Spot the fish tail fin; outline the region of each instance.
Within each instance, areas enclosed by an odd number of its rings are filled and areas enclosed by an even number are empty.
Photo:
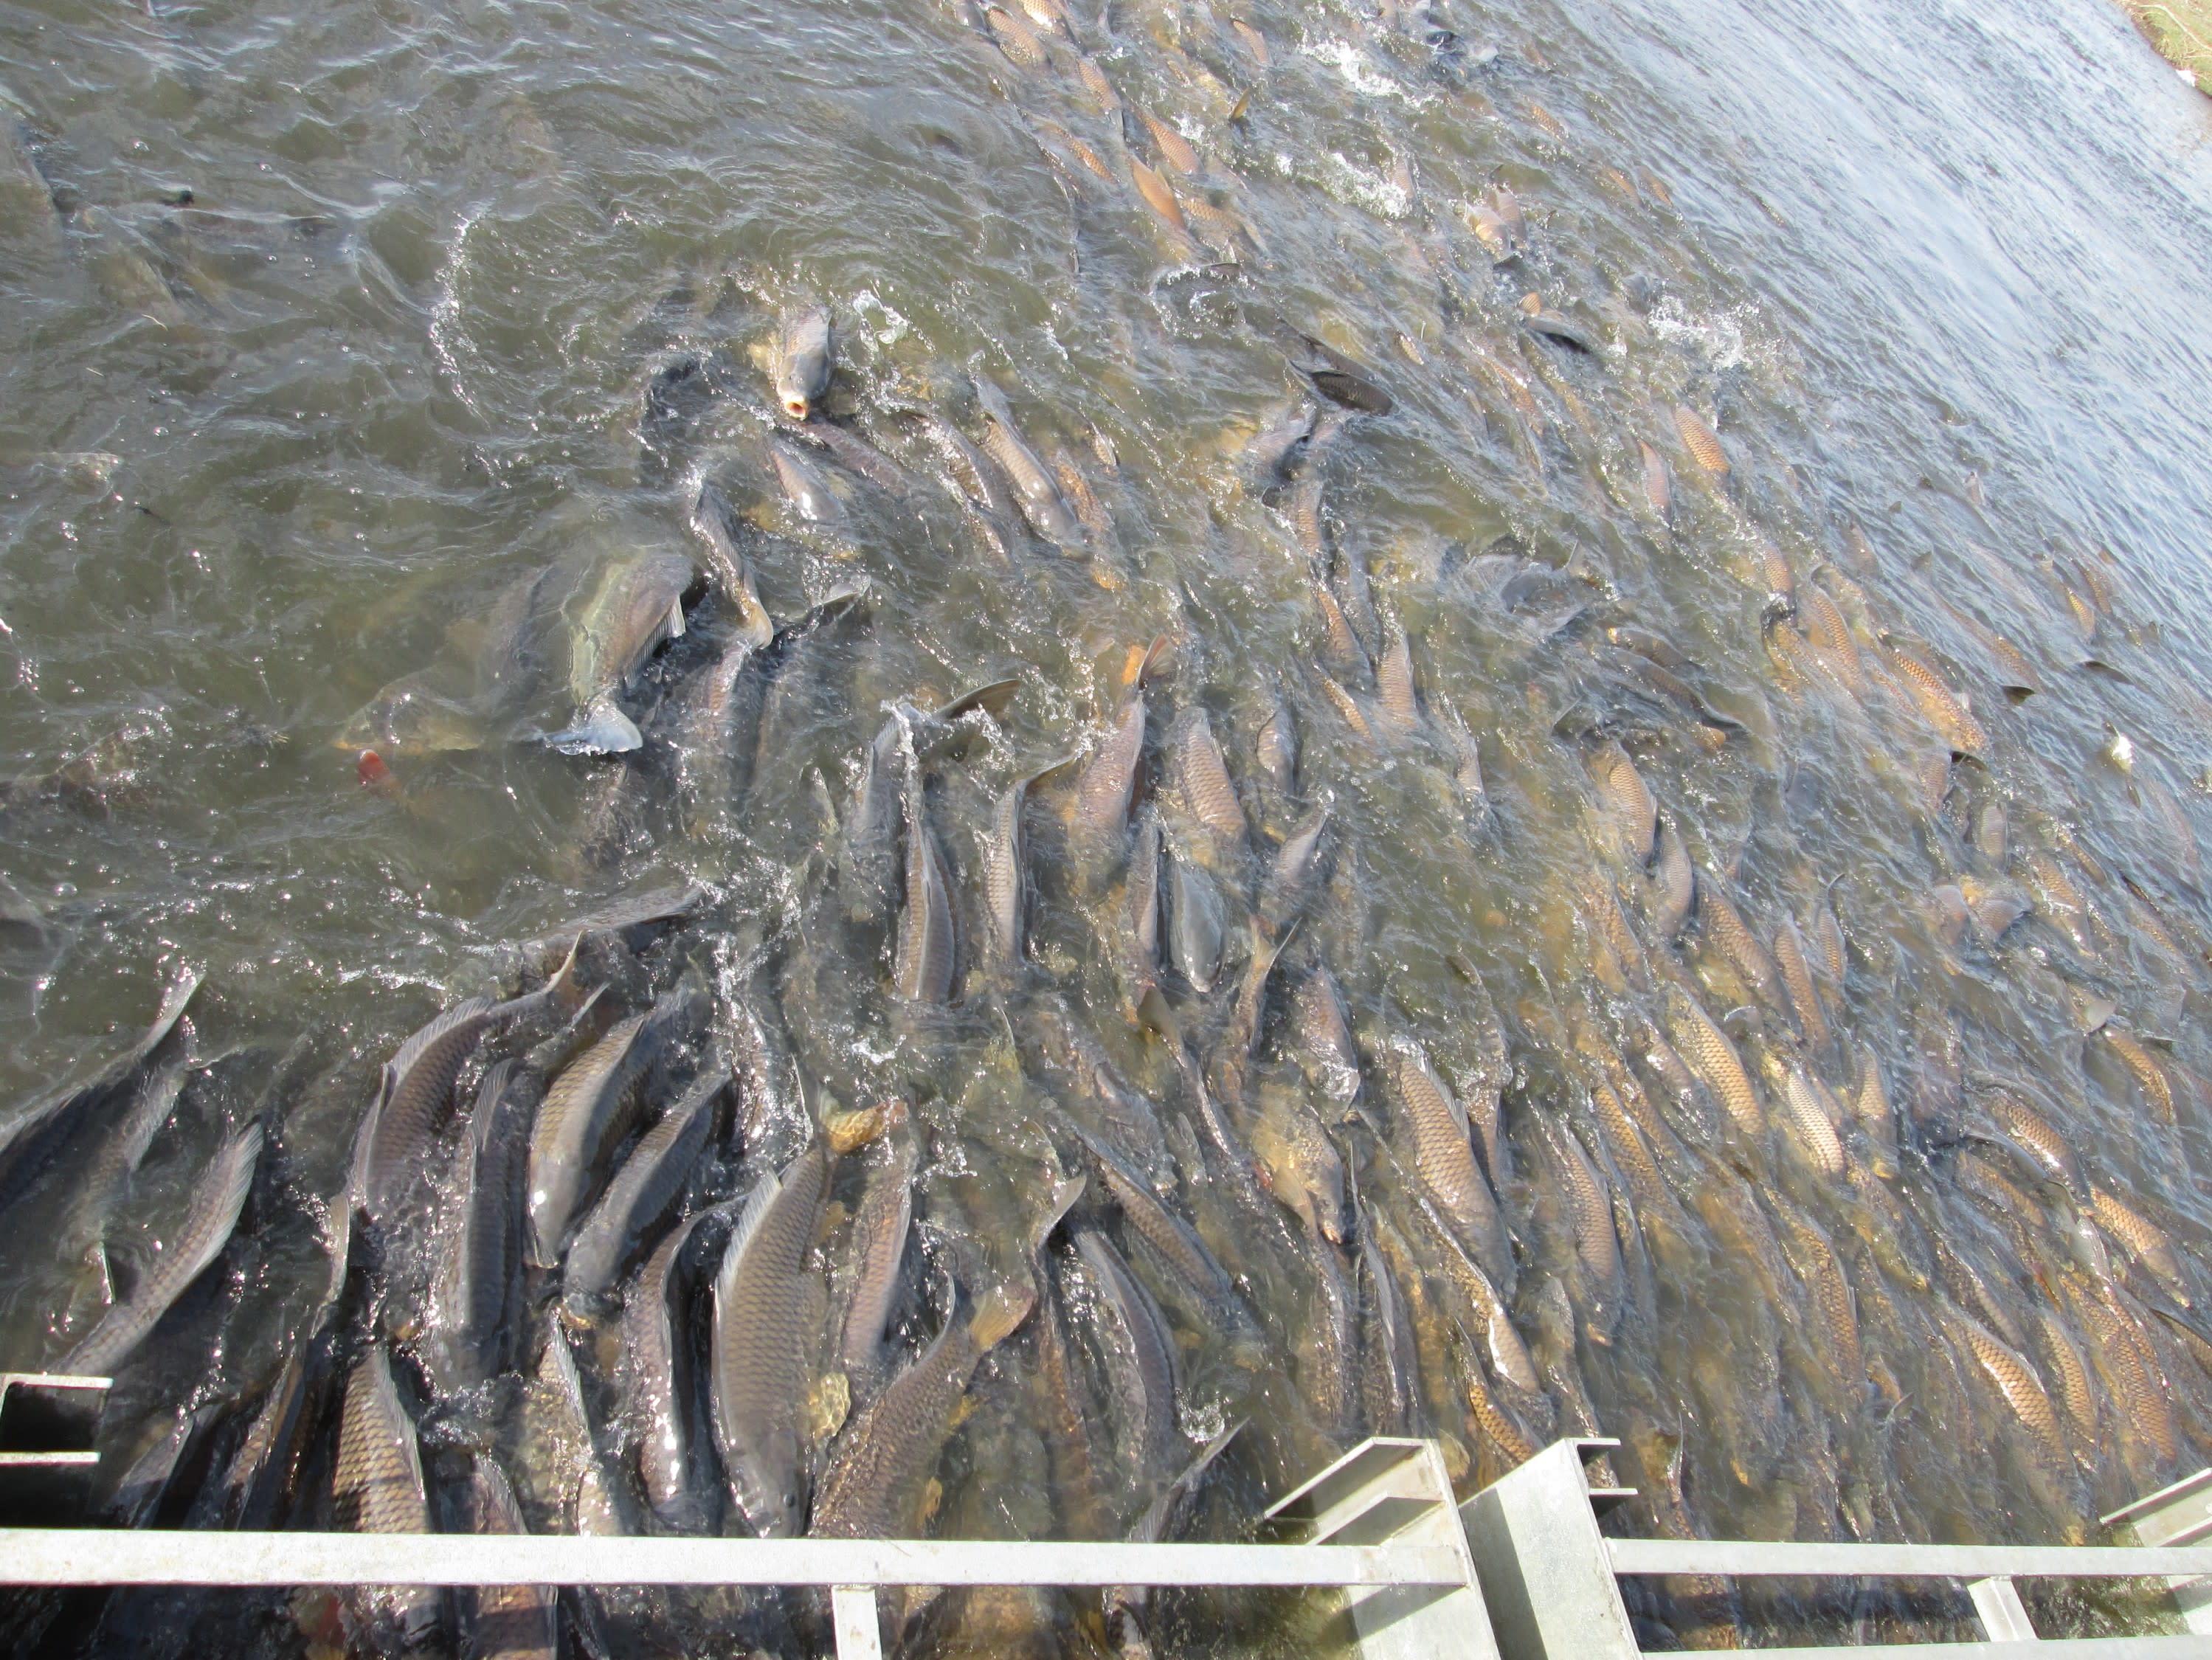
[[[1010,1335],[1027,1317],[1036,1300],[1035,1292],[1026,1286],[1008,1283],[1000,1285],[984,1297],[969,1322],[969,1331],[979,1351],[988,1351]]]
[[[611,693],[600,695],[584,710],[573,726],[546,737],[546,744],[563,754],[616,754],[633,752],[642,746],[642,735],[632,719],[616,704]]]

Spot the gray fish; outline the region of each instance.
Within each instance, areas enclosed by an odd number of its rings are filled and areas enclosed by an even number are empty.
[[[738,539],[742,521],[723,493],[710,481],[701,484],[689,522],[706,548],[715,586],[733,610],[736,620],[733,637],[756,650],[766,648],[774,635],[774,625],[757,595],[750,563]]]
[[[588,1314],[621,1277],[643,1237],[652,1230],[690,1178],[714,1122],[716,1106],[728,1085],[729,1073],[720,1055],[710,1053],[702,1061],[697,1079],[641,1139],[596,1207],[578,1231],[565,1259],[562,1282],[564,1301],[574,1313]]]
[[[944,459],[957,490],[989,535],[1000,558],[1012,556],[1012,542],[1024,518],[1011,485],[996,463],[979,451],[968,438],[935,410],[925,409],[916,412],[925,435]]]
[[[957,954],[948,879],[935,836],[927,825],[922,788],[917,777],[909,782],[904,906],[901,915],[894,969],[894,990],[907,1002],[940,1005],[951,1001]]]
[[[800,520],[808,525],[829,527],[842,526],[846,517],[844,502],[811,453],[778,434],[767,440],[766,449],[778,483]]]
[[[733,807],[738,793],[739,756],[750,754],[764,689],[759,668],[763,656],[742,637],[733,637],[724,643],[714,661],[690,677],[673,699],[673,739],[678,800],[685,827],[693,836],[707,836]]]
[[[1120,856],[1146,733],[1147,705],[1144,692],[1145,681],[1169,647],[1164,635],[1153,640],[1141,660],[1126,702],[1076,780],[1073,832],[1079,851],[1095,868],[1111,866]]]
[[[188,1462],[187,1455],[221,1418],[229,1403],[218,1400],[178,1410],[167,1432],[155,1439],[125,1471],[105,1509],[106,1516],[118,1526],[136,1529],[163,1524],[176,1507],[172,1493],[179,1467]]]
[[[1261,725],[1255,744],[1255,754],[1263,775],[1276,793],[1287,798],[1297,794],[1299,753],[1299,739],[1295,715],[1279,696],[1273,699],[1267,714]]]
[[[1024,1287],[1001,1286],[985,1297],[969,1320],[953,1319],[921,1357],[894,1379],[845,1435],[825,1480],[810,1531],[814,1536],[856,1538],[913,1536],[921,1530],[927,1488],[970,1378],[981,1357],[1018,1327],[1034,1304],[1035,1294]]]
[[[60,1227],[65,1248],[94,1240],[132,1179],[156,1134],[170,1118],[190,1071],[193,1034],[190,1022],[180,1022],[172,1029],[175,1041],[166,1039],[147,1055],[144,1063],[126,1082],[119,1121],[109,1131],[76,1178],[69,1211]]]
[[[975,383],[979,405],[985,417],[984,451],[1002,469],[1012,484],[1024,517],[1039,537],[1065,550],[1081,550],[1082,528],[1066,502],[1053,475],[1018,430],[1003,392],[987,378],[976,376]]]
[[[1325,805],[1313,810],[1289,831],[1279,850],[1259,902],[1258,915],[1271,934],[1280,935],[1302,913],[1310,897],[1324,877],[1330,809]]]
[[[1513,1264],[1502,1213],[1475,1158],[1466,1110],[1435,1073],[1423,1049],[1410,1038],[1393,1038],[1385,1056],[1401,1113],[1401,1133],[1412,1145],[1414,1170],[1424,1187],[1449,1219],[1458,1237],[1492,1279],[1510,1284]]]
[[[1229,1424],[1148,1506],[1129,1534],[1133,1542],[1153,1543],[1169,1540],[1180,1531],[1209,1471],[1244,1426],[1242,1420]],[[1151,1656],[1152,1649],[1145,1630],[1151,1588],[1123,1585],[1103,1588],[1101,1594],[1109,1639],[1118,1653],[1132,1660]]]
[[[1139,818],[1129,860],[1124,904],[1126,958],[1127,967],[1129,1005],[1133,1010],[1143,1007],[1147,995],[1156,990],[1159,962],[1160,874],[1163,854],[1161,832],[1158,819],[1148,809]]]
[[[100,1068],[88,1080],[66,1085],[35,1100],[0,1128],[0,1209],[9,1209],[45,1169],[50,1158],[87,1117],[108,1107],[175,1027],[201,982],[198,970],[185,970],[167,986],[153,1024],[127,1050]]]
[[[1532,1116],[1536,1139],[1551,1164],[1571,1232],[1575,1258],[1570,1279],[1583,1319],[1583,1331],[1594,1344],[1610,1345],[1620,1316],[1624,1279],[1623,1262],[1608,1188],[1578,1140],[1565,1125],[1541,1113]]]
[[[807,1512],[800,1438],[821,1292],[806,1263],[826,1200],[831,1158],[826,1143],[818,1138],[780,1176],[766,1176],[748,1201],[724,1250],[714,1296],[712,1392],[715,1433],[730,1487],[746,1521],[759,1536],[788,1536],[800,1531]]]
[[[600,1163],[631,1122],[643,1077],[677,1028],[688,1024],[704,987],[689,980],[658,1001],[652,1010],[619,1023],[554,1079],[532,1128],[528,1167],[529,1256],[532,1264],[549,1268],[559,1264],[573,1222],[598,1185]]]
[[[1201,866],[1176,850],[1166,858],[1169,958],[1178,973],[1199,993],[1210,992],[1220,971],[1225,934],[1223,903],[1215,884]]]
[[[1075,1229],[1073,1240],[1118,1332],[1105,1344],[1107,1367],[1115,1407],[1114,1428],[1128,1467],[1141,1487],[1173,1464],[1183,1444],[1176,1417],[1179,1371],[1174,1339],[1159,1309],[1103,1233],[1092,1227]]]
[[[1218,1324],[1234,1329],[1239,1335],[1249,1335],[1254,1325],[1226,1271],[1188,1222],[1170,1210],[1121,1158],[1080,1125],[1068,1125],[1097,1163],[1106,1193],[1121,1210],[1129,1227],[1190,1292]]]
[[[1318,1119],[1297,1092],[1272,1087],[1261,1092],[1251,1123],[1251,1142],[1275,1200],[1299,1218],[1304,1231],[1334,1244],[1344,1242],[1346,1174],[1341,1157]]]
[[[1173,1186],[1173,1165],[1158,1112],[1151,1100],[1130,1086],[1118,1073],[1106,1052],[1065,1001],[1053,994],[1035,998],[1029,1005],[1030,1026],[1042,1066],[1061,1072],[1085,1109],[1085,1124],[1109,1139],[1115,1150],[1164,1192]]]
[[[360,1200],[364,1213],[374,1222],[390,1223],[399,1202],[424,1172],[430,1140],[449,1111],[458,1075],[487,1032],[505,1021],[533,1014],[568,991],[566,976],[557,976],[538,991],[497,1005],[483,997],[471,998],[448,1009],[408,1038],[386,1064],[365,1142]]]
[[[665,365],[651,375],[645,392],[639,427],[641,447],[639,477],[641,484],[652,489],[663,487],[689,466],[694,431],[717,397],[715,380],[698,357],[686,356]]]
[[[363,1533],[422,1534],[433,1531],[415,1425],[398,1397],[387,1353],[380,1343],[372,1343],[355,1365],[346,1384],[333,1481],[336,1521],[342,1529]],[[372,1594],[380,1610],[388,1609],[409,1646],[427,1639],[440,1622],[441,1597],[436,1587],[389,1588]]]
[[[1249,440],[1243,452],[1243,462],[1255,489],[1263,493],[1291,478],[1300,469],[1319,410],[1310,399],[1300,399],[1285,410],[1279,419]]]
[[[1653,927],[1662,940],[1673,940],[1686,924],[1697,895],[1696,869],[1671,815],[1662,815],[1658,822],[1656,851],[1651,878]]]
[[[837,1349],[857,1399],[872,1392],[884,1371],[883,1341],[897,1292],[912,1219],[914,1182],[920,1151],[913,1137],[902,1134],[895,1139],[890,1163],[871,1182],[853,1224],[854,1260]]]
[[[558,1592],[550,1586],[480,1587],[474,1591],[467,1625],[469,1652],[478,1660],[558,1660]],[[470,1530],[475,1534],[518,1535],[528,1531],[507,1477],[490,1454],[479,1450],[471,1460],[467,1517]]]
[[[434,1316],[422,1347],[422,1359],[437,1394],[447,1396],[480,1383],[505,1368],[507,1319],[521,1261],[521,1178],[526,1146],[526,1128],[534,1100],[532,1090],[517,1080],[512,1061],[501,1061],[487,1070],[477,1091],[459,1173],[464,1216],[441,1267],[434,1294]]]
[[[110,1376],[183,1293],[220,1256],[231,1237],[251,1189],[264,1139],[260,1122],[253,1121],[234,1134],[220,1147],[195,1185],[191,1202],[176,1235],[143,1273],[128,1297],[110,1307],[91,1332],[71,1349],[58,1369],[84,1375]]]
[[[623,1489],[604,1459],[584,1396],[581,1379],[560,1310],[547,1310],[545,1343],[538,1382],[550,1391],[556,1415],[559,1442],[573,1458],[574,1474],[562,1475],[567,1493],[566,1520],[577,1534],[611,1537],[633,1533]]]
[[[840,465],[894,497],[905,498],[915,494],[915,480],[882,451],[847,429],[817,419],[796,430],[792,435],[822,447]]]
[[[1362,1403],[1369,1427],[1377,1434],[1408,1433],[1418,1414],[1417,1361],[1409,1314],[1371,1226],[1359,1232],[1359,1270],[1365,1286],[1364,1341],[1362,1347]]]
[[[773,359],[773,378],[776,396],[786,414],[794,420],[806,421],[814,411],[814,404],[828,389],[832,368],[831,320],[828,310],[817,303],[788,310],[780,320]]]
[[[638,1468],[643,1491],[657,1520],[679,1532],[699,1531],[708,1524],[704,1505],[693,1480],[694,1425],[685,1405],[690,1395],[679,1370],[688,1370],[690,1322],[678,1326],[672,1305],[672,1292],[686,1248],[703,1224],[718,1225],[736,1214],[738,1206],[732,1201],[695,1213],[661,1238],[625,1294],[620,1328],[630,1417],[638,1426]],[[687,1334],[679,1346],[678,1329]]]
[[[1073,765],[1074,757],[1069,756],[1016,780],[999,798],[989,831],[981,841],[979,850],[988,924],[985,943],[988,955],[1002,967],[1019,964],[1024,954],[1024,924],[1028,882],[1024,814],[1029,791],[1035,784]]]
[[[1184,816],[1194,829],[1203,833],[1210,852],[1219,859],[1233,859],[1242,853],[1249,832],[1246,819],[1206,713],[1202,708],[1192,707],[1181,713],[1169,728],[1164,743],[1167,771]]]
[[[665,640],[684,633],[684,597],[697,580],[697,571],[688,556],[671,551],[629,550],[610,556],[566,610],[569,653],[568,689],[578,714],[569,727],[546,739],[549,745],[566,754],[623,753],[639,749],[643,740],[635,723],[616,702],[646,660]]]
[[[849,920],[863,925],[878,926],[889,916],[897,886],[903,727],[896,714],[884,722],[863,755],[861,774],[841,829],[839,848],[840,889]]]
[[[1359,1058],[1340,990],[1325,964],[1317,962],[1299,980],[1292,996],[1291,1025],[1297,1037],[1299,1063],[1314,1085],[1340,1106],[1349,1105],[1358,1096],[1361,1085]]]
[[[208,1524],[248,1531],[271,1530],[280,1523],[302,1455],[302,1428],[310,1415],[307,1409],[312,1395],[319,1392],[325,1352],[319,1342],[296,1347],[261,1401],[221,1476],[215,1517]]]

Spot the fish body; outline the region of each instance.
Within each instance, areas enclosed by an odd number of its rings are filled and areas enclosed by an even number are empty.
[[[471,1652],[481,1660],[557,1660],[559,1644],[557,1591],[550,1586],[478,1587],[472,1595],[468,1627]],[[482,1535],[520,1535],[529,1531],[505,1472],[489,1453],[478,1452],[471,1462],[467,1511],[469,1530]]]
[[[1279,1091],[1262,1091],[1249,1128],[1253,1152],[1276,1200],[1299,1218],[1306,1231],[1334,1245],[1346,1240],[1346,1176],[1342,1158],[1317,1117],[1302,1099]]]
[[[1201,866],[1175,850],[1165,859],[1169,957],[1176,970],[1194,989],[1202,994],[1212,990],[1221,969],[1226,928],[1222,900],[1213,880]]]
[[[994,809],[992,824],[979,848],[987,921],[985,949],[1001,967],[1018,964],[1024,955],[1024,927],[1028,885],[1026,837],[1024,821],[1029,791],[1038,781],[1073,763],[1071,757],[1016,780],[1000,796]]]
[[[883,1370],[883,1343],[898,1290],[912,1219],[914,1180],[919,1157],[919,1147],[910,1136],[896,1140],[890,1161],[872,1181],[853,1225],[854,1257],[852,1281],[841,1324],[838,1353],[857,1398],[872,1390]]]
[[[830,1154],[818,1137],[781,1176],[763,1178],[731,1233],[714,1292],[712,1394],[716,1438],[732,1495],[749,1525],[762,1537],[787,1536],[801,1531],[807,1517],[800,1438],[819,1291],[807,1264],[827,1195]]]
[[[1688,407],[1676,404],[1672,412],[1675,429],[1682,443],[1699,468],[1712,477],[1725,478],[1730,471],[1729,459],[1711,426]]]
[[[717,1105],[728,1085],[728,1073],[719,1055],[708,1055],[696,1079],[641,1139],[572,1241],[563,1265],[563,1298],[572,1311],[588,1314],[627,1268],[642,1237],[652,1230],[690,1178],[714,1125]]]
[[[636,1110],[641,1085],[665,1043],[695,1007],[696,988],[684,985],[656,1003],[653,1009],[619,1023],[555,1077],[531,1128],[527,1179],[530,1262],[544,1268],[557,1266],[577,1216],[597,1187],[601,1162],[628,1127]]]
[[[387,1353],[380,1343],[371,1343],[349,1375],[344,1393],[333,1479],[336,1518],[342,1529],[363,1533],[422,1534],[433,1531],[416,1426],[398,1396]],[[410,1646],[428,1638],[441,1619],[441,1595],[435,1587],[418,1586],[376,1593],[395,1618],[404,1640]]]
[[[975,384],[978,402],[985,417],[984,451],[1001,468],[1013,485],[1022,513],[1037,535],[1063,549],[1080,548],[1083,539],[1082,527],[1067,504],[1054,476],[1019,431],[1003,393],[990,380],[978,376]]]
[[[684,1253],[703,1225],[718,1225],[734,1214],[734,1202],[701,1210],[669,1231],[655,1246],[624,1295],[620,1328],[629,1386],[628,1411],[638,1426],[637,1464],[641,1486],[653,1515],[660,1523],[681,1533],[703,1529],[708,1517],[693,1475],[693,1420],[688,1409],[689,1322],[678,1325],[673,1303]]]
[[[1176,1402],[1180,1374],[1174,1340],[1162,1312],[1105,1236],[1094,1227],[1075,1229],[1073,1239],[1115,1332],[1105,1346],[1113,1404],[1112,1424],[1129,1468],[1139,1485],[1147,1485],[1175,1463],[1184,1444],[1178,1426]]]
[[[924,1354],[895,1378],[848,1432],[825,1479],[811,1531],[816,1536],[855,1538],[914,1536],[923,1530],[927,1490],[971,1376],[985,1353],[1010,1335],[1027,1316],[1036,1299],[1026,1289],[1002,1286],[984,1298],[969,1321],[951,1323]]]
[[[806,525],[826,527],[840,526],[845,520],[845,505],[812,453],[779,434],[769,439],[766,450],[778,483],[799,519]]]
[[[1503,1216],[1474,1156],[1468,1119],[1457,1099],[1434,1071],[1425,1051],[1410,1039],[1396,1038],[1389,1046],[1386,1060],[1401,1118],[1402,1134],[1412,1146],[1414,1170],[1426,1190],[1449,1220],[1455,1234],[1493,1279],[1510,1280],[1512,1261]]]
[[[1657,826],[1656,800],[1620,743],[1608,739],[1598,746],[1589,759],[1589,770],[1599,788],[1602,812],[1612,848],[1633,868],[1641,868],[1650,858]]]
[[[1741,1133],[1755,1137],[1765,1130],[1765,1117],[1759,1098],[1732,1040],[1692,996],[1677,989],[1666,1000],[1668,1029],[1679,1054],[1720,1104],[1733,1125]]]
[[[894,969],[894,989],[898,996],[910,1003],[940,1005],[951,1002],[957,963],[957,947],[948,879],[935,836],[927,824],[919,784],[909,787],[905,866],[905,902],[900,920]]]
[[[564,753],[625,753],[642,746],[642,734],[617,702],[647,658],[666,640],[684,632],[684,598],[697,580],[697,570],[687,555],[639,549],[607,557],[565,610],[569,658],[568,688],[577,713],[570,727],[547,738],[548,744]]]
[[[1160,875],[1163,860],[1162,836],[1157,818],[1147,811],[1139,820],[1129,859],[1124,898],[1126,956],[1130,1006],[1139,1009],[1158,982],[1161,902]]]
[[[740,519],[723,492],[710,481],[702,483],[688,521],[705,548],[714,583],[736,615],[734,637],[753,650],[765,649],[774,635],[774,624],[758,597],[750,563],[739,542]]]
[[[409,1186],[421,1176],[431,1138],[450,1109],[457,1077],[487,1032],[505,1021],[535,1012],[550,1001],[551,986],[498,1005],[483,997],[468,999],[447,1010],[407,1039],[387,1063],[368,1140],[362,1197],[364,1211],[374,1220],[387,1223]]]
[[[1326,964],[1317,963],[1299,979],[1292,995],[1291,1022],[1297,1042],[1299,1063],[1312,1082],[1332,1101],[1346,1107],[1358,1096],[1361,1082],[1359,1057],[1342,994]]]
[[[93,1329],[69,1352],[58,1370],[83,1375],[110,1376],[228,1245],[251,1190],[264,1140],[258,1120],[236,1131],[218,1148],[195,1185],[192,1199],[176,1235],[143,1273],[128,1297],[110,1306]]]
[[[1231,858],[1243,851],[1249,830],[1245,816],[1206,710],[1194,706],[1182,712],[1171,724],[1165,738],[1166,766],[1183,816],[1206,837],[1216,858]]]
[[[507,1319],[521,1263],[521,1178],[526,1140],[523,1131],[532,1101],[508,1061],[489,1067],[478,1088],[459,1171],[463,1218],[439,1269],[434,1296],[434,1317],[422,1348],[425,1368],[440,1395],[457,1394],[503,1369]]]
[[[1316,885],[1322,879],[1331,810],[1325,806],[1316,809],[1290,830],[1279,850],[1261,897],[1257,913],[1270,935],[1280,936],[1298,918]]]

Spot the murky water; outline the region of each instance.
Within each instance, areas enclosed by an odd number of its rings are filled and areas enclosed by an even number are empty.
[[[1954,3],[1357,8],[1116,2],[1072,35],[942,6],[208,5],[0,12],[0,867],[38,919],[0,925],[0,1098],[27,1101],[110,1055],[183,966],[204,1070],[104,1220],[127,1265],[170,1239],[226,1130],[260,1114],[271,1134],[240,1237],[127,1369],[104,1432],[118,1470],[189,1405],[242,1419],[315,1323],[342,1179],[379,1063],[439,1007],[506,981],[513,947],[629,892],[696,882],[708,897],[621,995],[637,1006],[694,962],[716,993],[710,1032],[780,1022],[819,1110],[902,1094],[915,1102],[917,1236],[898,1330],[908,1353],[948,1318],[941,1285],[1025,1274],[1023,1243],[1058,1174],[1090,1168],[1084,1225],[1105,1227],[1167,1306],[1180,1359],[1176,1448],[1104,1473],[1081,1504],[1034,1398],[1046,1358],[1034,1326],[984,1364],[937,1526],[990,1534],[1122,1530],[1206,1436],[1248,1414],[1247,1478],[1310,1468],[1359,1433],[1448,1436],[1468,1482],[1579,1427],[1627,1440],[1620,1476],[1645,1488],[1629,1526],[1797,1537],[2057,1537],[2207,1455],[2202,482],[2211,296],[2204,101],[2103,0],[2039,0],[1999,27]],[[573,696],[561,623],[617,554],[661,549],[704,559],[687,524],[702,480],[734,504],[777,647],[740,794],[681,777],[671,712],[731,637],[723,595],[627,694],[648,742],[630,759],[557,754]],[[1036,786],[1029,813],[1031,963],[994,970],[983,952],[982,836],[1016,779],[1091,751],[1123,708],[1137,653],[1164,635],[1139,801],[1157,800],[1174,858],[1207,867],[1228,960],[1211,992],[1166,968],[1166,1011],[1133,1018],[1119,835],[1101,879],[1066,824],[1079,790],[1066,773]],[[916,1012],[893,994],[896,928],[854,920],[851,802],[892,700],[924,708],[1003,676],[1012,704],[919,750],[961,945],[950,1008]],[[1233,1276],[1251,1329],[1179,1302],[1067,1120],[1107,1133],[1063,1031],[1090,1039],[1165,1122],[1156,1152],[1169,1202]],[[37,1189],[0,1259],[0,1358],[58,1359],[111,1294],[78,1233],[50,1231],[82,1192],[70,1168]],[[779,480],[768,370],[776,319],[811,301],[834,319],[827,414],[912,476],[902,494],[802,446],[830,483],[822,523]],[[1510,1305],[1488,1339],[1458,1250],[1425,1221],[1439,1180],[1407,1082],[1409,1043],[1476,1119],[1511,1249],[1480,1267]],[[965,508],[917,412],[981,438],[991,380],[1084,520],[1072,558]],[[1294,478],[1256,477],[1248,447],[1309,382],[1268,319],[1316,336],[1389,390]],[[424,1402],[406,1369],[416,1335],[396,1291],[375,1316],[428,1441],[512,1452],[532,1526],[572,1526],[509,1402]],[[1204,708],[1255,833],[1206,854],[1172,764],[1177,716]],[[1324,964],[1341,987],[1364,1065],[1355,1111],[1302,1046],[1291,995]],[[1119,1329],[1097,1274],[1062,1243],[1047,1297],[1110,1395]],[[1326,879],[1247,939],[1277,842],[1328,807]],[[349,725],[403,675],[444,700],[441,742],[396,747]],[[1667,927],[1638,778],[1697,866],[1702,898]],[[744,1189],[796,1149],[772,1136],[704,1163],[687,1204]],[[1233,1007],[1269,927],[1283,952],[1245,1065]],[[1347,1165],[1356,1201],[1319,1237],[1318,1137]],[[1263,728],[1279,702],[1301,740],[1294,781],[1270,783]],[[1161,1027],[1182,1035],[1226,1128],[1218,1137]],[[585,1352],[587,1392],[621,1373],[611,1325]],[[1147,205],[1133,160],[1174,192],[1184,229]],[[1393,1348],[1376,1278],[1393,1281],[1409,1331]],[[842,1295],[848,1235],[832,1211],[827,1260]],[[1728,1050],[1752,1081],[1729,1129]],[[1102,1445],[1143,1438],[1091,1405]]]

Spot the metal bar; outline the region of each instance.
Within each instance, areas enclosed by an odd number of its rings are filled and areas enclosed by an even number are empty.
[[[1994,1577],[2070,1578],[2212,1573],[2212,1548],[2162,1548],[2049,1546],[1989,1546],[1608,1539],[1607,1543],[1616,1575],[1705,1574],[1737,1577],[1947,1578],[1970,1580]]]
[[[833,1620],[837,1660],[883,1660],[876,1588],[869,1585],[840,1584],[832,1589]]]
[[[1101,1543],[1059,1541],[768,1540],[527,1535],[404,1535],[0,1529],[0,1584],[60,1585],[185,1584],[250,1586],[376,1584],[440,1585],[839,1584],[1257,1586],[1464,1585],[1462,1556],[1447,1545],[1408,1542],[1381,1546]]]
[[[1506,1660],[1640,1660],[1638,1645],[1593,1509],[1583,1457],[1618,1444],[1560,1440],[1468,1500],[1459,1511],[1500,1655]]]
[[[2212,1532],[2212,1469],[2201,1470],[2103,1518],[2107,1525],[2116,1525],[2122,1538],[2139,1546],[2170,1548],[2194,1546]],[[2212,1637],[2212,1577],[2184,1574],[2167,1576],[2167,1584],[2187,1631]]]
[[[1994,1577],[1970,1582],[1966,1588],[1987,1639],[1994,1642],[2034,1642],[2039,1639],[2012,1578]]]
[[[1814,1647],[1763,1648],[1754,1651],[1758,1660],[1840,1660],[1856,1656],[1895,1657],[1899,1660],[2204,1660],[2212,1655],[2212,1639],[2187,1635],[2156,1635],[2041,1640],[2031,1648],[2014,1642],[1914,1643]]]

